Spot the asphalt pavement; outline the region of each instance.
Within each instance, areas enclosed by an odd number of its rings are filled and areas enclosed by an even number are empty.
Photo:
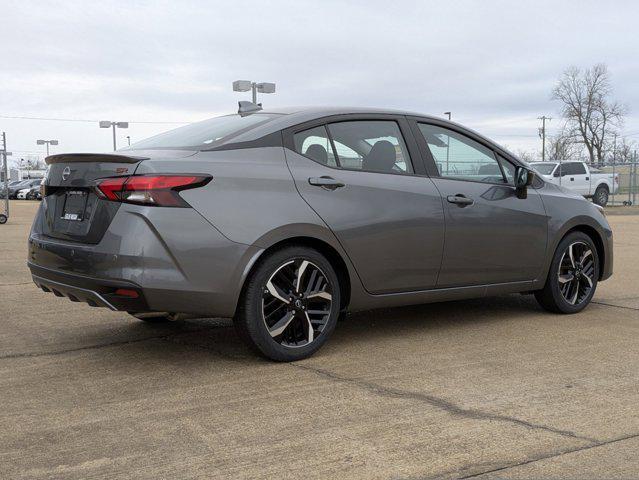
[[[13,479],[162,478],[303,479],[540,478],[639,478],[639,215],[610,215],[615,235],[615,276],[600,285],[591,306],[578,315],[559,316],[543,312],[532,297],[518,295],[357,313],[340,323],[331,340],[313,358],[292,364],[277,364],[253,356],[239,340],[227,319],[200,319],[151,326],[126,315],[71,302],[40,291],[32,283],[25,263],[27,234],[38,202],[12,201],[12,216],[0,233],[0,477]]]

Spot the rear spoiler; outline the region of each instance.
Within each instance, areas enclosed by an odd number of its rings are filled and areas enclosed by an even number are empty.
[[[49,165],[57,163],[76,163],[80,162],[113,163],[136,163],[147,159],[150,157],[135,156],[118,154],[100,153],[67,153],[63,154],[58,154],[49,156],[45,158],[45,162]]]

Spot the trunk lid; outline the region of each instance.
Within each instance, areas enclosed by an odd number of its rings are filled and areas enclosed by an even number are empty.
[[[42,200],[43,213],[41,226],[43,235],[54,238],[90,244],[99,243],[121,205],[120,203],[104,200],[97,195],[94,189],[97,180],[101,178],[133,175],[141,162],[147,159],[167,157],[178,158],[190,156],[197,152],[189,151],[145,151],[123,150],[113,154],[93,153],[76,153],[52,155],[45,160],[49,167],[45,182],[45,195]]]

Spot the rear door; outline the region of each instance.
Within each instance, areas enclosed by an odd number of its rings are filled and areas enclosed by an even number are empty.
[[[419,152],[404,117],[389,116],[340,116],[339,121],[332,119],[323,120],[295,128],[285,133],[286,158],[297,187],[304,200],[314,209],[335,234],[354,264],[366,289],[372,293],[381,293],[427,289],[435,287],[441,263],[444,233],[443,210],[441,198],[433,182],[426,176],[422,164],[413,161],[419,158]]]
[[[461,129],[453,129],[438,124],[416,121],[413,125],[427,161],[432,162],[433,180],[442,195],[445,210],[446,228],[443,262],[437,287],[455,287],[528,281],[535,279],[541,270],[545,253],[547,237],[547,217],[540,197],[534,189],[529,188],[528,199],[517,199],[513,184],[515,164],[499,155],[477,137],[473,138]]]

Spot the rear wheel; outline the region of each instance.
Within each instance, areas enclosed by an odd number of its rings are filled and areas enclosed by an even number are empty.
[[[8,218],[6,215],[2,214],[0,214],[0,224],[5,224],[7,222]]]
[[[340,291],[337,275],[328,260],[316,250],[302,246],[292,246],[274,252],[260,262],[247,281],[234,321],[238,333],[249,346],[267,358],[278,361],[294,361],[308,357],[317,351],[326,341],[334,329],[340,312]]]
[[[607,186],[600,185],[596,190],[593,199],[593,203],[603,207],[607,205],[609,198],[609,192]]]
[[[590,302],[595,292],[599,275],[599,261],[596,248],[591,238],[583,232],[573,232],[565,237],[560,243],[555,253],[544,288],[534,293],[535,297],[542,307],[552,312],[559,313],[576,313],[584,309]]]

